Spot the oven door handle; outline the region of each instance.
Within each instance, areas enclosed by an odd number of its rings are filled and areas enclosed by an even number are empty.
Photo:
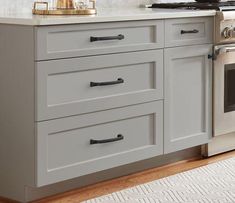
[[[217,46],[219,47],[216,46],[214,49],[214,53],[216,57],[221,54],[226,53],[235,52],[235,46],[219,46],[221,47]]]
[[[235,47],[223,47],[225,48],[220,48],[220,53],[223,52],[221,53],[235,52]]]

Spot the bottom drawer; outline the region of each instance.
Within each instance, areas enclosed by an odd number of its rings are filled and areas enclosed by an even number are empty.
[[[37,130],[37,187],[92,173],[103,170],[137,161],[159,155],[163,153],[163,105],[162,101],[143,104],[93,113],[72,117],[38,123]]]

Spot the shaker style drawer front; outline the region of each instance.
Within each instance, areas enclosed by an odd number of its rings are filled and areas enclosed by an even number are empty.
[[[81,58],[40,62],[37,65],[36,69],[37,79],[37,121],[45,120],[79,114],[97,111],[124,106],[156,100],[163,99],[163,54],[162,50],[147,51],[102,56],[84,57]]]
[[[153,102],[94,113],[48,121],[38,123],[37,132],[37,186],[41,186],[88,174],[152,157],[163,153],[163,101]]]
[[[105,23],[80,25],[58,26],[42,27],[36,28],[37,49],[36,54],[36,60],[42,60],[73,57],[79,56],[94,55],[115,53],[159,48],[163,47],[164,39],[163,21],[159,20],[152,20],[150,21],[146,21],[114,23]]]
[[[213,41],[213,18],[211,17],[202,18],[204,17],[200,18],[192,18],[178,19],[174,19],[166,20],[165,23],[165,47],[170,47],[186,45],[201,44],[208,43],[212,43]]]

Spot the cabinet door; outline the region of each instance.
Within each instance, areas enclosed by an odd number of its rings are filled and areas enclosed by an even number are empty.
[[[208,59],[208,54],[211,53],[211,45],[199,45],[197,46],[191,46],[175,48],[170,48],[165,50],[165,96],[164,111],[165,115],[164,120],[164,152],[168,153],[207,143],[211,136],[211,120],[212,115],[211,108],[212,108],[211,101],[211,95],[212,65],[211,60]]]

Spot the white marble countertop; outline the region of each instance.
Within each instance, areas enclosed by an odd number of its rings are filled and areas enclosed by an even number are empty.
[[[213,10],[190,10],[168,9],[158,9],[142,8],[116,9],[98,9],[98,14],[93,16],[46,16],[32,15],[30,11],[8,11],[6,10],[0,11],[0,24],[8,24],[31,25],[37,26],[50,25],[67,24],[88,23],[106,22],[121,21],[141,20],[156,19],[176,18],[189,17],[212,16],[214,16],[216,12]]]

